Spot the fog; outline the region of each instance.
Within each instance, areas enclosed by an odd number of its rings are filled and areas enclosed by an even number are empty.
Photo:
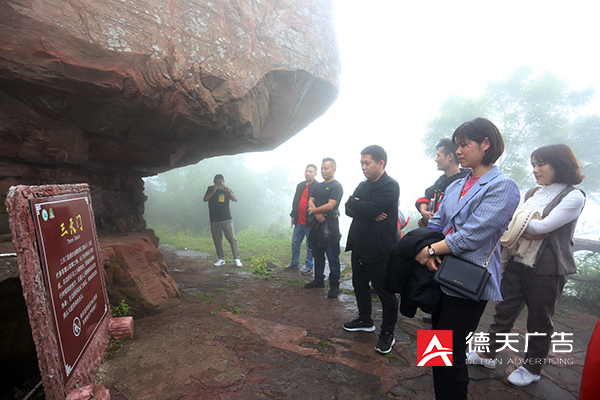
[[[252,153],[231,157],[217,157],[177,171],[167,173],[191,177],[200,188],[188,198],[189,209],[171,210],[185,212],[199,224],[209,225],[206,207],[201,198],[215,173],[224,173],[227,182],[241,199],[230,206],[236,227],[252,224],[261,226],[279,222],[288,224],[292,197],[296,184],[303,180],[304,167],[311,162],[320,167],[322,157],[333,157],[338,163],[336,178],[344,187],[341,224],[343,233],[347,232],[351,220],[344,215],[343,204],[363,178],[359,163],[361,150],[369,144],[379,144],[388,151],[387,173],[398,180],[401,188],[401,208],[407,216],[415,212],[414,203],[440,174],[434,162],[435,148],[424,149],[423,140],[428,130],[427,124],[437,116],[444,101],[452,96],[475,98],[483,95],[488,82],[506,79],[519,66],[530,66],[536,76],[550,72],[576,90],[587,87],[600,88],[600,59],[594,50],[600,31],[596,18],[600,6],[587,0],[562,3],[508,1],[500,3],[475,1],[435,2],[411,2],[383,1],[372,3],[350,0],[334,0],[334,16],[342,63],[339,98],[323,116],[273,151]],[[596,196],[588,196],[588,203],[578,225],[577,236],[598,239],[600,234]],[[155,184],[161,180],[161,176],[147,180],[148,214],[159,197],[164,195]],[[598,113],[600,101],[597,91],[590,102],[570,118]],[[246,198],[236,187],[243,184],[251,191]],[[235,164],[235,168],[225,171],[227,164]],[[502,124],[492,119],[502,131]],[[598,146],[597,140],[587,146]],[[551,144],[540,141],[537,146]]]

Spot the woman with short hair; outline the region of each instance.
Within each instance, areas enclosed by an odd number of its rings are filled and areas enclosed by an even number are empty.
[[[509,333],[524,306],[528,307],[527,328],[528,332],[534,334],[527,337],[528,344],[523,365],[509,375],[508,381],[517,386],[526,386],[539,380],[544,360],[548,354],[553,332],[553,324],[552,320],[557,304],[567,280],[567,275],[577,273],[573,252],[573,237],[577,220],[585,204],[585,194],[573,186],[581,183],[584,177],[580,170],[579,162],[570,148],[562,143],[537,148],[531,155],[534,176],[538,185],[527,192],[515,215],[522,210],[538,210],[542,215],[542,219],[535,219],[530,221],[522,237],[528,240],[542,240],[533,265],[529,266],[518,262],[511,256],[503,273],[501,287],[502,301],[496,305],[494,321],[489,328],[490,337],[489,352],[477,353],[473,351],[468,354],[469,363],[482,365],[490,369],[495,368],[495,357],[502,344],[497,341],[497,333]]]
[[[422,249],[414,259],[432,271],[436,271],[442,260],[440,256],[450,254],[481,266],[489,259],[487,268],[491,275],[483,292],[481,301],[473,301],[443,286],[440,310],[432,315],[433,330],[453,330],[453,366],[433,367],[434,386],[436,399],[466,399],[469,379],[465,353],[467,336],[476,329],[488,301],[500,301],[500,249],[497,245],[519,202],[519,191],[515,182],[504,176],[494,164],[504,151],[504,141],[498,128],[490,121],[484,118],[477,118],[459,125],[451,138],[462,167],[473,169],[465,178],[456,181],[448,187],[438,211],[430,220],[428,226],[445,233],[445,239]]]

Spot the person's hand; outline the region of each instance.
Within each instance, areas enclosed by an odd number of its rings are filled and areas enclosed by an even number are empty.
[[[532,240],[540,240],[545,238],[549,236],[548,234],[534,235],[523,233],[521,237],[525,239]]]
[[[429,219],[435,214],[429,211],[422,211],[421,213],[423,220],[424,223],[427,224],[429,220]]]
[[[384,220],[389,216],[385,213],[382,213],[380,214],[372,220],[379,222]]]
[[[322,223],[323,222],[326,220],[326,214],[315,214],[315,216],[318,222]]]
[[[295,223],[295,221],[293,217],[291,219],[291,226],[294,227]]]
[[[227,186],[224,185],[224,190],[229,193],[231,193],[231,189]]]
[[[426,266],[429,270],[433,272],[437,271],[442,261],[441,257],[435,255],[431,257],[427,263]]]
[[[431,257],[428,252],[428,248],[424,246],[415,257],[415,259],[418,263],[425,266]]]
[[[440,257],[436,255],[432,256],[429,255],[427,246],[425,247],[416,255],[415,260],[433,272],[437,271],[439,265],[442,261]]]

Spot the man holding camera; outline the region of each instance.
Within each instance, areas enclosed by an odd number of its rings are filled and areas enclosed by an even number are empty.
[[[204,202],[208,202],[212,237],[214,242],[218,258],[214,266],[221,266],[225,264],[222,242],[223,233],[230,244],[235,261],[236,267],[242,267],[236,238],[234,232],[234,227],[229,207],[230,200],[237,202],[238,198],[230,188],[225,185],[223,174],[218,174],[213,178],[214,185],[208,187],[203,199]]]

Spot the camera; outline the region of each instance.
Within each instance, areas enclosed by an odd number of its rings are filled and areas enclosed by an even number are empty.
[[[225,186],[223,185],[215,185],[216,189],[219,190],[224,190],[225,188]]]

